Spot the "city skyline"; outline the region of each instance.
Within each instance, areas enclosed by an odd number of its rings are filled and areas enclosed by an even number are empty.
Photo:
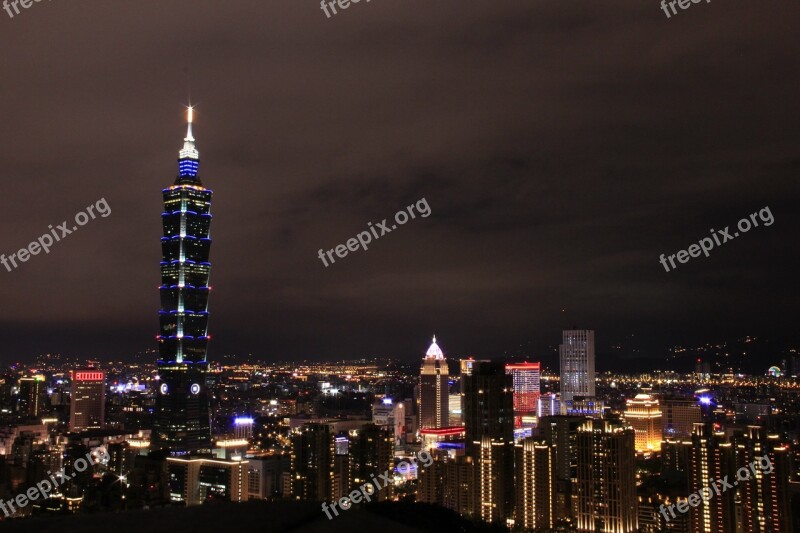
[[[5,83],[0,85],[0,157],[3,180],[0,207],[0,530],[161,531],[217,530],[514,533],[798,533],[800,522],[800,337],[794,321],[800,251],[795,245],[800,106],[795,95],[800,76],[793,56],[800,3],[726,5],[698,0],[536,2],[513,0],[497,3],[325,0],[320,3],[192,0],[98,5],[82,10],[67,2],[0,0],[0,50]]]

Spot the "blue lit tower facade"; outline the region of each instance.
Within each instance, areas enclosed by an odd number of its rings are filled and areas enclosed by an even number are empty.
[[[151,449],[156,450],[168,450],[172,456],[211,453],[211,441],[209,399],[206,388],[208,334],[207,330],[210,266],[209,259],[212,191],[203,186],[198,176],[199,156],[192,133],[193,109],[189,107],[188,129],[183,148],[179,154],[179,174],[172,186],[163,190],[164,210],[162,214],[163,225],[160,299],[161,299],[158,367],[159,377]]]

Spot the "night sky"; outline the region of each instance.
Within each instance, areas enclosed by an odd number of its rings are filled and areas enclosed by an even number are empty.
[[[797,181],[800,174],[798,31],[800,4],[795,0],[698,3],[667,20],[657,1],[523,1],[363,0],[328,20],[315,0],[172,0],[168,2],[56,2],[39,2],[12,19],[0,10],[0,252],[9,255],[103,197],[112,208],[111,217],[98,218],[10,273],[0,267],[0,362],[25,361],[47,351],[105,360],[156,347],[162,199],[161,189],[173,183],[185,128],[185,104],[197,105],[195,129],[203,183],[214,190],[210,360],[236,353],[266,360],[351,358],[364,356],[421,357],[435,332],[446,355],[539,355],[559,343],[561,328],[595,328],[600,350],[617,343],[636,343],[644,357],[659,357],[666,347],[757,334],[796,340],[798,313]],[[775,219],[668,273],[658,256],[676,252],[768,205]],[[325,269],[318,256],[424,197],[433,214],[414,220]]]

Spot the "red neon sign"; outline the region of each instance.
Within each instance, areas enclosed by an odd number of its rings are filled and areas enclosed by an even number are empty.
[[[104,381],[104,372],[76,372],[74,380],[79,381]]]

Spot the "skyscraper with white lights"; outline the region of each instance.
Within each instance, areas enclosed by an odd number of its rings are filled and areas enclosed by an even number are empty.
[[[595,397],[595,353],[594,330],[564,330],[563,335],[563,341],[560,347],[560,368],[561,402],[572,401],[576,396]]]
[[[447,362],[442,351],[436,342],[435,335],[432,343],[427,351],[421,367],[418,406],[420,424],[418,429],[435,429],[447,427],[449,423],[449,374]]]

